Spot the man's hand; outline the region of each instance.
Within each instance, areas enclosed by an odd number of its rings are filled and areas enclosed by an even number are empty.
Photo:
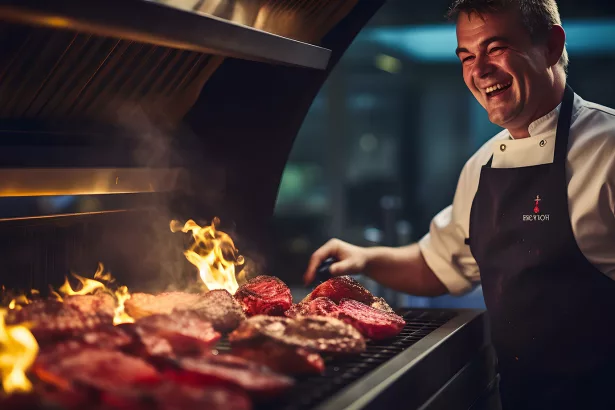
[[[327,258],[332,257],[338,260],[329,267],[330,273],[334,276],[338,276],[350,274],[358,274],[363,272],[367,265],[369,252],[368,248],[364,248],[349,244],[338,239],[331,239],[311,256],[308,267],[304,275],[304,282],[307,286],[314,280],[318,266]]]

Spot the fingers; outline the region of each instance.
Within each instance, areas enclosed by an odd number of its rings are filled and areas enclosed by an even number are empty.
[[[359,273],[359,269],[356,263],[352,258],[349,258],[335,263],[330,266],[329,270],[332,276],[338,276],[350,274]]]
[[[337,245],[335,240],[331,240],[314,252],[309,261],[308,266],[304,274],[304,284],[307,285],[311,283],[315,279],[317,267],[326,259],[331,256],[336,256]]]

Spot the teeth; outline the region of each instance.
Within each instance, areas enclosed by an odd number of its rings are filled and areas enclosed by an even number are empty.
[[[511,84],[510,81],[509,83],[503,84],[497,84],[489,87],[485,89],[485,92],[488,94],[492,92],[500,89],[505,88]]]

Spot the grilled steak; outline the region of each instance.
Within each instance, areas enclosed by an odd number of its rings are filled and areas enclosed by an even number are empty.
[[[261,275],[252,279],[240,287],[234,295],[235,299],[239,302],[247,316],[263,315],[278,316],[282,316],[292,305],[292,295],[290,290],[286,284],[276,277]]]
[[[10,310],[6,318],[6,323],[11,325],[29,321],[31,331],[39,343],[42,344],[71,337],[82,333],[88,330],[94,329],[103,324],[111,324],[113,317],[102,313],[96,312],[84,313],[75,307],[55,300],[46,299],[35,301],[18,310],[14,309]]]
[[[336,354],[352,354],[359,353],[365,350],[365,341],[362,335],[353,327],[335,318],[312,316],[301,316],[294,319],[283,317],[273,317],[260,315],[248,319],[229,335],[229,340],[233,346],[244,346],[257,345],[268,339],[291,346],[304,348],[313,352]]]
[[[246,318],[240,305],[227,290],[213,290],[204,294],[190,309],[198,314],[204,320],[208,321],[213,325],[214,329],[220,332],[227,333],[235,329]]]
[[[157,383],[161,381],[161,376],[155,368],[141,359],[129,356],[117,351],[103,350],[89,347],[67,346],[61,346],[57,349],[46,350],[39,355],[32,369],[39,378],[62,389],[69,389],[76,384],[83,385],[102,391],[118,391],[125,390],[128,394],[131,389],[139,385]]]
[[[374,340],[380,340],[389,338],[395,336],[402,330],[405,325],[404,319],[392,312],[375,308],[355,300],[347,299],[342,299],[338,306],[331,299],[324,297],[319,297],[307,302],[302,302],[294,306],[285,313],[287,317],[296,317],[312,315],[317,316],[324,316],[337,318],[355,327],[364,337]]]
[[[180,311],[169,314],[156,314],[138,320],[133,324],[122,325],[125,330],[136,332],[148,355],[199,355],[209,350],[221,337],[220,333],[215,331],[210,323],[202,320],[195,312],[185,311]]]
[[[244,390],[252,397],[258,400],[266,400],[276,396],[293,386],[293,380],[283,375],[278,374],[261,365],[236,356],[228,355],[206,355],[198,358],[185,358],[175,362],[175,366],[168,369],[165,373],[178,383],[200,386],[220,385],[230,387],[239,387]]]
[[[78,336],[80,337],[77,339],[90,346],[100,348],[106,350],[119,350],[127,347],[134,343],[133,337],[121,328],[113,325],[104,325],[94,329],[90,330]]]
[[[330,298],[333,302],[338,303],[343,299],[349,299],[354,300],[387,312],[394,312],[383,298],[378,298],[371,294],[368,290],[355,280],[348,276],[334,277],[324,282],[318,286],[307,296],[300,303],[308,302],[320,297]]]
[[[166,383],[162,386],[151,390],[151,394],[156,404],[153,410],[181,410],[192,409],[215,410],[251,410],[252,406],[251,402],[246,393],[238,389],[231,389],[220,386],[210,386],[206,388],[175,384],[173,383]]]
[[[190,310],[192,306],[200,300],[201,295],[184,292],[166,292],[156,295],[141,293],[134,293],[125,303],[125,312],[135,319],[137,319],[155,314],[169,314],[176,310]]]
[[[361,332],[365,337],[374,340],[382,340],[396,336],[404,327],[406,323],[402,317],[393,313],[383,311],[353,300],[343,299],[339,305],[339,312],[337,312],[336,317],[351,325]]]
[[[324,370],[324,362],[321,356],[304,348],[285,344],[266,339],[261,342],[248,345],[237,345],[233,347],[232,354],[254,362],[259,363],[277,372],[290,375],[298,375],[321,374]]]
[[[307,316],[311,315],[316,316],[322,316],[337,317],[337,312],[339,311],[339,307],[330,299],[326,297],[319,297],[310,301],[298,303],[285,312],[285,315],[292,318],[300,316]]]
[[[99,293],[96,294],[68,296],[64,298],[64,303],[76,308],[84,314],[90,315],[98,312],[112,317],[114,316],[115,304],[115,299],[109,293]]]

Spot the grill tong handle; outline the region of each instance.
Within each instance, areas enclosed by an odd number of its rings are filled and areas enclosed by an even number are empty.
[[[332,264],[338,261],[336,258],[331,257],[324,260],[318,267],[316,271],[316,283],[321,283],[331,278],[332,277],[329,269]]]

